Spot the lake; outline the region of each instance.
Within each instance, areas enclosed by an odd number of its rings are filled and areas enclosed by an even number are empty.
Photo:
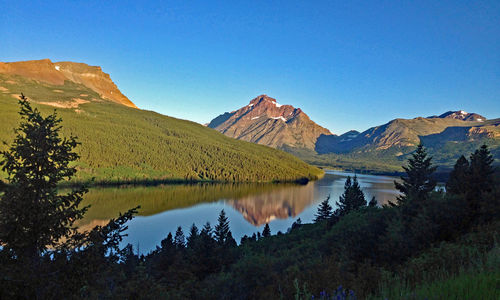
[[[174,235],[178,225],[182,227],[186,237],[193,222],[199,229],[208,221],[214,226],[220,211],[224,209],[230,222],[230,228],[235,239],[239,242],[242,236],[262,231],[265,224],[269,223],[272,233],[285,232],[299,217],[305,224],[313,221],[319,203],[331,195],[330,204],[334,207],[343,191],[346,178],[355,174],[328,170],[323,178],[305,185],[285,184],[189,184],[103,188],[91,188],[89,193],[85,195],[84,205],[92,205],[84,219],[78,225],[83,229],[90,229],[96,225],[105,225],[110,218],[116,218],[119,213],[140,205],[139,214],[128,225],[127,235],[124,239],[124,245],[130,243],[143,254],[154,249],[171,231]],[[395,177],[358,174],[358,180],[367,200],[375,196],[379,204],[383,204],[390,200],[394,200],[398,193],[394,188]]]

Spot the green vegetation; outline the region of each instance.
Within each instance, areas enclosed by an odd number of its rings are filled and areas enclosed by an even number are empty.
[[[82,85],[67,82],[62,86],[54,86],[37,82],[18,76],[9,76],[0,74],[0,85],[9,91],[0,94],[0,118],[2,122],[0,129],[0,141],[10,142],[14,139],[13,129],[19,122],[17,101],[13,95],[23,93],[34,101],[33,106],[38,108],[44,115],[53,111],[54,107],[38,104],[45,101],[52,105],[65,106],[76,105],[74,99],[81,99],[80,104],[71,108],[57,107],[57,113],[65,121],[61,132],[63,136],[77,135],[81,146],[75,148],[81,159],[75,165],[79,172],[72,180],[86,182],[95,177],[96,182],[107,183],[126,181],[164,180],[169,181],[213,181],[250,182],[293,181],[302,178],[314,179],[321,175],[322,171],[303,162],[291,155],[268,147],[231,139],[213,130],[198,124],[165,116],[152,112],[135,109],[100,99],[99,95]],[[2,144],[0,150],[5,150],[6,146]]]
[[[284,147],[283,150],[296,156],[308,163],[320,167],[351,171],[355,171],[359,173],[392,174],[396,174],[404,171],[401,167],[416,149],[418,147],[411,147],[393,146],[384,150],[368,149],[356,149],[347,153],[331,153],[319,154],[312,150]],[[433,159],[434,164],[438,167],[438,172],[450,173],[455,161],[464,153],[470,153],[484,144],[490,148],[494,158],[494,165],[500,165],[500,139],[483,137],[472,140],[459,142],[455,141],[442,141],[438,139],[422,139],[422,143],[426,147],[429,154]]]
[[[448,186],[464,186],[449,192],[434,189],[432,162],[422,146],[413,154],[407,165],[403,183],[398,185],[403,194],[393,206],[381,207],[367,204],[356,180],[346,183],[344,193],[338,201],[343,205],[332,214],[329,205],[322,205],[317,214],[324,216],[312,224],[303,224],[297,220],[286,234],[271,235],[271,227],[267,226],[262,234],[242,238],[239,246],[232,236],[229,221],[222,210],[215,228],[208,223],[200,230],[193,225],[187,237],[179,226],[174,236],[170,233],[155,250],[145,255],[136,255],[131,245],[119,248],[128,221],[137,211],[133,208],[123,215],[89,231],[77,232],[72,224],[86,213],[78,207],[86,190],[82,188],[66,193],[56,193],[57,183],[74,175],[76,170],[69,163],[76,158],[74,138],[61,139],[58,119],[53,115],[44,118],[23,100],[22,122],[13,145],[3,153],[2,167],[8,175],[8,185],[1,186],[0,199],[0,298],[19,299],[117,299],[294,299],[354,299],[358,298],[391,299],[439,299],[446,298],[469,299],[499,299],[498,276],[500,272],[500,185],[492,167],[493,159],[486,145],[472,153],[467,164],[462,159],[456,163],[455,172]]]

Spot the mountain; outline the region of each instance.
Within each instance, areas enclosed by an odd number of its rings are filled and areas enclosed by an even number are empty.
[[[322,136],[318,139],[316,150],[319,154],[332,152],[337,153],[343,153],[352,151],[385,150],[395,147],[416,147],[420,142],[427,141],[430,147],[430,141],[436,142],[438,140],[442,142],[450,140],[470,141],[485,138],[498,138],[500,119],[487,120],[483,117],[480,121],[470,119],[464,120],[453,117],[437,117],[423,118],[419,117],[414,119],[395,119],[383,125],[374,127],[356,135],[347,133],[351,138],[342,138],[344,135],[338,137]]]
[[[448,118],[461,120],[466,121],[476,121],[481,122],[486,120],[486,118],[478,114],[474,113],[468,113],[462,110],[458,111],[449,111],[438,116],[432,116],[428,118]]]
[[[448,112],[441,115],[424,118],[420,117],[412,119],[395,119],[385,124],[371,128],[361,133],[349,132],[339,136],[332,136],[324,135],[319,137],[315,149],[316,153],[309,153],[298,155],[310,163],[332,165],[351,168],[355,166],[371,165],[383,170],[384,164],[394,170],[404,163],[408,156],[419,143],[423,143],[434,158],[434,162],[443,166],[450,166],[462,154],[467,155],[484,143],[488,144],[496,158],[500,158],[500,119],[493,119],[489,120],[478,114],[459,111],[457,112]]]
[[[46,115],[52,112],[56,107],[58,115],[63,119],[62,135],[66,136],[75,135],[82,144],[76,149],[81,158],[77,163],[78,173],[76,180],[86,181],[94,177],[99,181],[119,182],[124,181],[165,180],[201,180],[266,182],[275,181],[291,181],[303,178],[313,179],[321,175],[322,171],[285,152],[267,147],[229,138],[211,129],[196,123],[166,116],[150,111],[140,110],[118,90],[108,75],[99,68],[71,62],[53,63],[47,60],[13,63],[1,63],[0,69],[0,141],[12,142],[14,138],[13,128],[17,127],[19,122],[17,98],[22,92],[29,98],[33,105]],[[6,150],[7,146],[0,142],[0,150]]]
[[[500,119],[488,119],[476,113],[469,113],[462,110],[456,111],[449,111],[440,115],[425,118],[419,117],[412,119],[394,119],[385,124],[370,128],[362,132],[350,131],[340,135],[336,135],[312,121],[300,108],[278,104],[276,100],[266,95],[261,95],[251,100],[249,104],[237,110],[220,115],[211,121],[207,126],[233,138],[266,145],[284,150],[314,165],[337,168],[379,171],[399,171],[406,160],[419,143],[423,143],[435,159],[435,163],[444,166],[450,166],[462,154],[467,155],[484,143],[489,144],[495,158],[500,159]]]
[[[276,99],[270,97],[266,95],[261,95],[251,100],[249,104],[233,112],[227,112],[217,117],[210,122],[208,126],[230,137],[242,140],[265,145],[277,148],[283,148],[290,147],[297,148],[314,149],[319,136],[324,135],[332,135],[330,131],[318,125],[314,122],[299,108],[295,108],[290,105],[282,105],[277,103]]]
[[[83,63],[67,62],[53,62],[47,58],[42,60],[38,60],[15,62],[6,63],[0,62],[0,74],[13,75],[17,75],[24,78],[40,82],[42,84],[48,84],[55,87],[64,85],[66,81],[82,85],[98,93],[101,98],[115,102],[127,106],[136,108],[135,104],[133,103],[122,93],[111,79],[109,74],[103,72],[101,67],[88,65]]]

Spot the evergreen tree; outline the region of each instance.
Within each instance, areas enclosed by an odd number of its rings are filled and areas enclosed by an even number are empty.
[[[181,226],[179,226],[176,231],[174,239],[174,244],[177,249],[181,249],[185,247],[185,237]]]
[[[331,205],[329,203],[330,195],[323,201],[322,201],[318,208],[318,210],[315,216],[314,222],[316,223],[325,220],[329,219],[333,213]]]
[[[161,241],[161,248],[164,249],[169,249],[175,246],[174,243],[172,233],[169,233],[167,237]]]
[[[268,223],[265,224],[267,225],[265,225],[262,233],[262,237],[267,237],[271,236],[271,231]]]
[[[488,206],[488,204],[484,203],[487,195],[492,192],[494,184],[493,176],[494,172],[492,165],[493,163],[493,158],[487,146],[483,145],[480,149],[476,150],[470,157],[470,173],[468,179],[468,189],[466,197],[469,206],[471,219],[475,220],[480,212],[482,206]]]
[[[401,177],[401,183],[395,181],[395,187],[403,194],[397,197],[397,205],[403,205],[411,201],[416,201],[421,202],[426,200],[431,192],[435,189],[436,183],[432,176],[437,167],[432,166],[432,157],[428,157],[425,149],[422,144],[419,144],[416,150],[408,160],[408,166],[403,167],[407,175]]]
[[[237,245],[236,241],[233,237],[231,231],[229,231],[228,235],[225,242],[225,246],[229,248],[233,248],[237,247]]]
[[[57,184],[62,181],[71,179],[77,170],[69,164],[79,157],[73,150],[78,144],[75,137],[61,138],[60,133],[62,120],[54,113],[44,118],[37,109],[33,109],[25,96],[21,94],[20,107],[21,124],[15,131],[16,135],[15,139],[8,151],[0,152],[4,158],[0,163],[7,176],[8,185],[4,187],[4,192],[0,196],[0,242],[3,248],[12,252],[17,258],[30,260],[34,268],[38,265],[37,260],[50,248],[59,248],[63,240],[69,241],[76,234],[75,221],[82,219],[87,208],[78,208],[87,190],[83,187],[64,194],[57,194]]]
[[[377,207],[378,205],[378,203],[374,195],[370,201],[369,201],[368,205],[371,207]]]
[[[193,223],[190,229],[190,233],[187,239],[187,247],[192,248],[195,242],[199,236],[199,234],[197,226]]]
[[[228,236],[230,231],[229,226],[229,222],[224,210],[221,210],[221,211],[218,218],[218,223],[215,227],[215,231],[214,233],[215,239],[219,245],[223,245],[225,242]]]
[[[345,183],[344,188],[344,192],[339,198],[339,202],[337,202],[338,209],[336,210],[335,215],[339,216],[343,216],[351,212],[367,205],[364,195],[360,187],[356,176],[351,180],[351,176],[348,176]]]
[[[203,227],[201,231],[200,232],[200,236],[202,236],[212,238],[212,228],[210,222],[207,222]]]
[[[83,237],[74,225],[76,221],[81,220],[88,207],[80,208],[79,206],[87,189],[83,187],[75,189],[65,194],[58,193],[57,185],[62,181],[71,179],[77,170],[69,164],[80,157],[73,151],[78,144],[75,137],[64,138],[60,136],[62,120],[54,113],[44,118],[37,109],[33,109],[25,96],[21,95],[19,103],[21,122],[15,132],[16,136],[8,150],[0,153],[3,158],[0,162],[2,169],[7,175],[7,184],[2,186],[0,197],[0,242],[4,253],[16,262],[14,267],[9,270],[10,274],[4,274],[4,278],[11,278],[11,283],[22,283],[19,293],[23,293],[25,298],[41,298],[46,287],[44,283],[47,275],[42,265],[43,256],[51,249],[65,250],[78,242],[83,242]]]
[[[468,189],[470,177],[470,166],[468,160],[462,155],[457,161],[454,166],[453,170],[450,174],[448,181],[446,184],[446,192],[451,194],[458,195],[465,195]]]
[[[470,189],[473,195],[479,195],[482,193],[491,191],[493,187],[493,177],[494,171],[492,165],[494,160],[487,146],[483,145],[480,149],[476,150],[470,157]]]

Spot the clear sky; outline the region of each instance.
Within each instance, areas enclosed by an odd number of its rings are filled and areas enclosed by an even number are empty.
[[[342,133],[350,129],[363,130],[398,117],[408,118],[438,114],[448,110],[463,110],[480,113],[489,118],[500,118],[500,1],[253,1],[48,1],[0,0],[0,62],[49,58],[54,61],[75,61],[101,66],[112,78],[125,95],[141,108],[180,118],[206,123],[221,113],[242,107],[258,94],[269,94],[281,103],[301,107],[314,121],[336,133]]]

